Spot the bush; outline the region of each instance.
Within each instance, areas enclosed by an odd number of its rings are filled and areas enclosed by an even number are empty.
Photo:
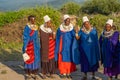
[[[16,21],[17,20],[22,19],[20,18],[24,18],[30,15],[31,15],[31,14],[36,16],[37,20],[36,20],[38,25],[45,23],[43,21],[43,16],[48,15],[50,16],[54,24],[57,26],[61,23],[60,22],[61,18],[60,20],[61,15],[60,17],[60,12],[59,12],[56,10],[50,7],[37,7],[35,8],[27,9],[16,11],[17,12],[12,12],[0,13],[0,26],[3,26],[8,23],[12,23]]]
[[[119,8],[120,4],[119,0],[92,0],[85,2],[85,3],[82,7],[82,11],[86,13],[92,14],[93,13],[98,13],[108,15],[115,12],[119,12],[120,10],[120,6]]]
[[[43,17],[46,15],[50,15],[49,16],[52,20],[53,24],[57,27],[56,28],[60,25],[61,19],[61,13],[58,11],[50,7],[38,7],[33,10],[33,14],[37,17],[37,24],[40,25],[44,23]]]
[[[73,2],[69,2],[69,3],[64,4],[60,10],[63,14],[78,15],[79,15],[81,9],[79,4]]]
[[[0,14],[0,27],[5,25],[5,24],[14,22],[19,19],[24,17],[23,11],[18,11],[20,12],[8,12]]]

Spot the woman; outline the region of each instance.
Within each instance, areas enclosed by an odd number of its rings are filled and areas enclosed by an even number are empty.
[[[100,37],[100,41],[99,39],[100,43],[101,51],[102,55],[101,53],[102,57],[102,61],[104,68],[104,75],[105,73],[108,77],[109,75],[109,80],[112,80],[112,76],[117,76],[115,77],[116,79],[118,74],[119,74],[120,67],[119,64],[120,66],[119,61],[119,55],[117,51],[117,47],[119,42],[119,32],[115,30],[115,27],[113,25],[113,20],[109,19],[106,23],[105,28],[102,33]]]
[[[44,24],[40,26],[40,35],[41,49],[41,62],[42,74],[43,74],[42,78],[45,79],[48,75],[48,77],[53,78],[53,74],[55,73],[56,67],[54,56],[55,44],[55,36],[56,34],[53,29],[54,27],[52,24],[50,17],[47,15],[45,16],[44,17],[44,21],[45,23]]]
[[[40,55],[40,47],[39,46],[40,42],[39,44],[38,32],[38,28],[35,24],[35,16],[31,15],[28,17],[28,19],[29,23],[25,26],[23,34],[23,54],[24,52],[23,57],[25,62],[23,63],[25,63],[24,67],[25,65],[26,80],[31,80],[29,79],[34,78],[34,80],[37,80],[38,79],[37,75],[39,67]],[[26,54],[28,58],[26,60],[26,56],[25,56]]]
[[[80,55],[81,53],[80,57],[81,61],[80,59],[81,63],[81,72],[84,72],[85,76],[84,75],[83,80],[87,80],[87,72],[92,72],[92,79],[95,79],[95,71],[97,71],[99,67],[99,61],[100,57],[99,52],[99,44],[98,37],[96,29],[91,26],[89,21],[86,15],[85,17],[84,15],[83,20],[83,25],[80,31],[78,32],[76,29],[77,33],[76,31],[76,37],[80,42],[79,47],[80,45]]]
[[[73,41],[75,36],[74,35],[74,31],[73,26],[70,22],[70,18],[69,15],[64,15],[64,21],[60,26],[57,31],[56,39],[56,43],[55,56],[55,60],[58,61],[58,68],[60,72],[60,77],[63,78],[72,78],[71,75],[71,73],[75,71],[76,70],[76,66],[73,62],[72,55]]]

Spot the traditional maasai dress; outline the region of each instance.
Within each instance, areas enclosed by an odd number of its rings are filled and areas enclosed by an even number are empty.
[[[30,25],[26,25],[24,29],[23,36],[23,53],[25,53],[25,52],[29,55],[30,59],[26,61],[25,62],[25,66],[24,64],[25,68],[26,69],[33,70],[37,70],[39,68],[40,54],[40,45],[38,35],[38,30],[32,30],[30,27]]]
[[[103,31],[102,35],[101,35],[99,40],[101,49],[102,61],[104,68],[104,73],[109,76],[111,76],[118,75],[120,72],[120,54],[119,56],[120,48],[118,51],[119,39],[119,32],[117,31],[113,32],[115,31],[106,32],[108,31]]]
[[[87,32],[83,32],[82,29],[80,30],[78,35],[80,36],[79,42],[80,41],[79,45],[80,53],[81,54],[80,57],[81,61],[80,59],[81,63],[81,72],[87,73],[88,72],[94,72],[98,70],[99,66],[100,55],[99,44],[97,32],[95,28],[92,28],[91,31]]]
[[[52,28],[45,28],[44,25],[41,25],[40,28],[40,35],[41,49],[41,63],[42,73],[45,74],[54,74],[56,69],[55,56],[54,58],[55,44],[55,39],[53,39],[53,33],[51,29]]]
[[[61,23],[60,28],[58,28],[56,38],[56,43],[55,56],[55,60],[58,61],[58,68],[60,72],[60,74],[70,74],[70,73],[75,71],[76,70],[76,66],[74,62],[73,61],[73,56],[74,56],[76,55],[73,55],[74,49],[75,46],[76,48],[75,44],[73,48],[73,45],[75,36],[75,32],[74,32],[72,24],[71,23],[69,27],[68,25],[69,30],[64,30],[63,27],[63,23],[62,25]]]

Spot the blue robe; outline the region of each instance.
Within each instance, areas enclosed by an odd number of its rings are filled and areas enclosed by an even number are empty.
[[[119,36],[119,32],[115,31],[117,32],[114,32],[112,36],[108,37],[103,37],[105,36],[101,35],[99,40],[101,49],[102,62],[104,67],[104,73],[110,76],[117,75],[119,72],[120,74],[120,49]]]
[[[102,52],[101,56],[102,54],[102,60],[104,67],[111,67],[113,63],[113,55],[114,55],[116,51],[115,52],[116,48],[116,47],[119,41],[119,33],[117,32],[115,32],[112,36],[108,38],[106,37],[104,37],[101,35],[99,40],[101,49],[101,54]]]
[[[39,62],[40,60],[40,44],[38,36],[38,30],[34,31],[34,33],[31,37],[30,34],[31,30],[28,26],[27,24],[24,29],[23,36],[23,49],[22,50],[24,54],[25,52],[25,50],[27,46],[29,41],[33,41],[34,47],[34,55],[35,57],[34,64]]]
[[[116,53],[118,53],[119,56],[119,65],[120,65],[120,40],[117,45],[117,44]],[[119,72],[120,72],[120,69],[119,69]],[[120,66],[119,67],[120,67]]]
[[[97,70],[99,66],[100,55],[99,44],[97,32],[95,28],[93,28],[91,32],[88,34],[84,33],[81,29],[79,32],[80,40],[79,38],[80,44],[79,43],[80,49],[79,47],[81,54],[80,52],[81,55],[81,59],[80,57],[81,61],[81,71],[84,72],[92,72],[97,71]]]
[[[79,64],[80,62],[80,58],[79,60],[80,56],[79,58],[80,55],[77,44],[77,40],[75,38],[75,32],[76,31],[72,30],[68,32],[63,32],[59,29],[61,28],[58,28],[56,37],[56,41],[55,56],[55,60],[58,61],[59,48],[60,44],[60,39],[62,35],[63,42],[62,53],[61,51],[62,56],[62,60],[65,62],[74,62],[75,64]]]

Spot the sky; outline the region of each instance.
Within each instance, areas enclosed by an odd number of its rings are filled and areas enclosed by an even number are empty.
[[[57,6],[57,8],[61,6],[63,4],[70,1],[79,2],[84,2],[84,0],[0,0],[0,11],[11,11],[18,10],[24,8],[28,8],[32,7],[39,6],[43,5],[48,4],[56,8]]]

